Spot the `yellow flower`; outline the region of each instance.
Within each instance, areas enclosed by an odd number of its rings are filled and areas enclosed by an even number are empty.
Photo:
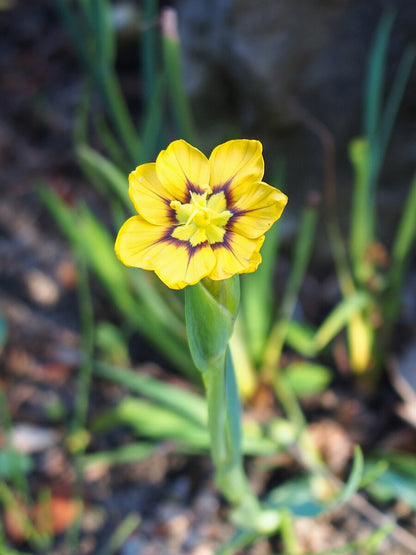
[[[197,149],[182,140],[176,140],[160,153],[155,163],[149,163],[138,166],[129,176],[129,194],[138,214],[127,220],[118,233],[115,246],[116,254],[125,265],[154,271],[167,286],[174,289],[179,289],[196,283],[206,276],[214,280],[224,280],[235,274],[251,272],[256,270],[261,261],[260,249],[264,241],[264,234],[280,216],[287,202],[286,195],[263,182],[264,166],[261,142],[253,140],[232,140],[216,147],[208,159]]]

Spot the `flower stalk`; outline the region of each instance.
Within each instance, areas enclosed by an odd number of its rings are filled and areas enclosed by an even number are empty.
[[[201,373],[206,391],[208,410],[208,424],[211,441],[211,453],[215,468],[217,485],[223,495],[234,509],[233,519],[236,524],[245,528],[261,528],[276,527],[278,523],[277,513],[272,519],[268,511],[263,511],[257,498],[251,488],[244,470],[241,446],[241,407],[233,363],[228,343],[232,333],[239,306],[240,291],[238,275],[226,280],[215,282],[206,277],[201,283],[185,288],[185,309],[188,337],[191,353],[195,364]]]
[[[208,426],[211,439],[211,451],[216,473],[216,482],[222,493],[234,509],[232,519],[239,527],[269,535],[278,529],[280,517],[277,511],[262,508],[251,488],[244,470],[241,446],[241,406],[229,344],[240,303],[240,286],[238,274],[254,272],[261,262],[260,250],[265,238],[265,234],[280,217],[288,200],[285,194],[263,182],[264,166],[261,142],[254,140],[241,139],[227,142],[215,148],[208,159],[203,153],[182,140],[175,141],[159,154],[155,163],[141,164],[129,175],[129,194],[138,214],[128,219],[119,231],[115,245],[115,253],[125,265],[153,271],[170,289],[185,289],[185,306],[186,328],[191,355],[205,385],[208,409]]]

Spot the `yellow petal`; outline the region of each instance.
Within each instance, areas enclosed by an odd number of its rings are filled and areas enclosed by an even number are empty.
[[[235,274],[252,272],[256,270],[261,261],[260,249],[264,241],[264,235],[256,239],[251,239],[232,232],[227,232],[224,243],[218,243],[212,246],[217,262],[215,267],[209,275],[210,278],[216,280],[226,279]]]
[[[149,163],[138,166],[129,176],[129,195],[137,212],[141,215],[148,221],[157,225],[171,226],[175,220],[173,212],[170,206],[170,202],[169,193],[158,179],[156,172],[155,163]]]
[[[232,184],[237,185],[243,182],[258,182],[262,180],[264,173],[264,162],[262,154],[262,146],[260,142],[255,140],[240,139],[229,141],[216,147],[211,154],[209,161],[211,169],[211,178],[210,185],[214,192],[224,186]]]
[[[242,184],[234,189],[235,203],[229,207],[235,214],[228,224],[229,228],[236,233],[241,234],[249,238],[256,238],[262,235],[269,230],[273,223],[279,219],[287,203],[288,199],[286,195],[280,191],[264,183],[255,183],[250,186]]]
[[[217,260],[209,244],[202,244],[193,248],[188,243],[171,238],[168,234],[169,230],[159,226],[152,225],[139,215],[127,220],[118,233],[115,245],[115,250],[119,259],[126,265],[154,271],[167,286],[174,289],[179,289],[196,283],[211,271]]]
[[[127,266],[136,267],[148,270],[153,270],[154,268],[152,257],[152,251],[163,241],[167,233],[166,228],[153,225],[139,215],[130,218],[124,223],[119,232],[115,244],[115,251],[118,258]]]
[[[209,274],[215,264],[215,256],[210,246],[206,243],[193,248],[187,244],[173,239],[164,243],[162,248],[158,249],[154,254],[154,258],[155,272],[164,283],[169,287],[173,289],[180,289],[188,285],[193,285]]]
[[[165,151],[164,149],[159,155],[156,161],[156,171],[159,179],[167,190],[172,200],[178,200],[182,203],[189,202],[190,196],[189,191],[193,191],[201,194],[210,190],[209,189],[210,169],[208,160],[200,151],[182,140],[172,142]]]

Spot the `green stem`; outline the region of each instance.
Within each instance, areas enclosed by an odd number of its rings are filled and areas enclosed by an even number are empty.
[[[263,509],[251,488],[244,470],[241,446],[241,406],[229,344],[239,305],[239,280],[237,275],[227,280],[215,281],[207,279],[185,289],[185,309],[187,332],[190,349],[194,361],[201,374],[206,390],[211,451],[216,473],[216,482],[223,495],[234,508],[232,519],[235,524],[244,529],[256,530],[261,534],[274,532],[279,524],[279,516],[277,512]]]
[[[226,355],[214,366],[203,375],[206,392],[208,408],[208,423],[211,442],[211,452],[216,471],[216,482],[223,495],[232,506],[242,509],[242,515],[247,528],[250,522],[251,526],[260,509],[258,500],[251,489],[243,467],[243,459],[241,449],[241,427],[240,422],[241,410],[233,364],[229,349]]]

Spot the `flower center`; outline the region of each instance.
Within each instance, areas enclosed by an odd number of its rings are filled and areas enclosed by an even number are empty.
[[[197,193],[191,192],[191,197],[190,202],[183,204],[176,200],[170,202],[170,206],[176,214],[177,225],[172,233],[172,237],[178,239],[188,241],[193,246],[207,241],[211,244],[223,241],[225,233],[225,226],[232,215],[232,213],[227,209],[225,196],[223,192],[212,194],[209,186],[205,186],[205,193]]]

